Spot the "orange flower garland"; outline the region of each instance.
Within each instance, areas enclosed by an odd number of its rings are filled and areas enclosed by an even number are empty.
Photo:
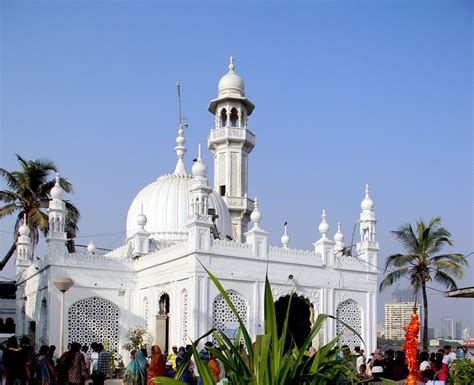
[[[406,379],[406,385],[416,385],[416,380],[418,368],[417,354],[418,348],[418,343],[417,338],[420,326],[420,322],[415,311],[411,316],[411,320],[409,324],[403,328],[405,331],[405,342],[402,347],[403,351],[405,352],[406,358],[406,362],[408,366],[409,372],[408,376]]]

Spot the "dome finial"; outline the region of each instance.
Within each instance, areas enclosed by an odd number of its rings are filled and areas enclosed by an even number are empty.
[[[231,56],[230,57],[229,72],[234,72],[235,69],[234,58],[235,57]]]
[[[88,252],[90,255],[94,255],[96,251],[96,247],[93,242],[92,239],[87,247]]]
[[[254,228],[259,228],[259,223],[261,222],[262,216],[262,215],[259,209],[258,199],[259,198],[255,197],[254,204],[254,209],[250,216],[251,221],[254,223]]]
[[[285,222],[284,225],[284,233],[281,238],[281,243],[283,244],[283,248],[288,248],[288,244],[290,239],[287,233],[287,222]]]
[[[175,149],[178,159],[174,173],[174,174],[179,175],[186,175],[185,165],[183,159],[184,159],[184,155],[186,151],[185,143],[184,130],[187,126],[187,124],[183,124],[183,121],[181,111],[181,102],[180,83],[176,82],[178,97],[178,116],[179,120],[178,125],[178,135],[176,139],[176,145]]]
[[[51,190],[50,192],[52,200],[53,199],[57,199],[62,200],[63,198],[63,191],[60,185],[60,179],[59,172],[57,172],[56,175],[55,180],[55,184]]]
[[[30,234],[30,230],[27,224],[27,218],[26,213],[24,213],[23,218],[23,222],[21,226],[19,227],[19,231],[20,235],[25,236],[29,236]]]
[[[368,211],[373,211],[374,207],[374,203],[369,194],[369,186],[370,185],[366,184],[365,189],[365,196],[361,203],[361,208],[363,211],[370,210]]]
[[[329,230],[329,225],[326,220],[326,213],[324,208],[322,211],[322,212],[320,225],[319,225],[318,229],[321,235],[322,240],[327,238],[327,234]]]
[[[141,209],[140,213],[137,217],[137,223],[139,227],[139,230],[144,231],[145,227],[147,223],[147,218],[143,211],[143,204],[141,204]]]
[[[198,144],[198,157],[195,161],[192,167],[192,174],[194,178],[201,178],[199,182],[204,182],[207,186],[207,168],[206,164],[202,161],[201,154],[201,144]]]

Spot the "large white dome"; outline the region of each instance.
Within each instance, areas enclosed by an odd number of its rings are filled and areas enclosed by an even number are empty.
[[[186,227],[188,215],[190,211],[190,192],[192,177],[188,175],[167,174],[159,178],[141,190],[134,199],[128,211],[126,227],[127,233],[127,238],[131,237],[139,228],[137,221],[138,215],[143,211],[147,218],[146,230],[157,240],[181,240],[185,239],[187,231]],[[232,236],[232,226],[229,211],[223,199],[213,190],[209,197],[209,207],[215,209],[218,216],[216,224],[222,238],[228,236]]]

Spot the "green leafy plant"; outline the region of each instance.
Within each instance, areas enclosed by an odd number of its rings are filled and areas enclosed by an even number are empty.
[[[458,359],[453,361],[453,374],[451,378],[451,383],[454,385],[470,385],[474,383],[474,361],[468,358]]]
[[[142,326],[135,326],[128,330],[126,337],[127,341],[123,346],[123,349],[130,351],[134,349],[139,349],[146,345],[148,334],[146,327]]]
[[[310,360],[304,355],[326,320],[334,317],[322,314],[318,316],[302,346],[298,348],[294,342],[290,348],[285,348],[285,342],[288,331],[288,324],[292,295],[289,301],[281,334],[278,334],[275,307],[268,276],[265,281],[264,308],[264,334],[257,336],[254,345],[244,323],[220,282],[208,269],[203,266],[209,276],[238,320],[240,326],[233,341],[224,333],[218,333],[214,328],[193,342],[190,350],[186,353],[174,379],[165,377],[158,377],[153,380],[157,383],[175,385],[182,383],[178,380],[187,368],[188,361],[194,356],[196,365],[203,385],[213,385],[214,383],[210,370],[199,358],[197,347],[198,343],[209,335],[213,336],[218,348],[209,348],[210,352],[224,364],[228,385],[311,385],[334,384],[343,376],[347,380],[347,384],[357,380],[353,372],[355,357],[351,356],[340,359],[336,357],[339,351],[336,345],[338,337],[321,347]],[[240,344],[242,340],[246,344],[248,355],[248,361],[240,355]]]

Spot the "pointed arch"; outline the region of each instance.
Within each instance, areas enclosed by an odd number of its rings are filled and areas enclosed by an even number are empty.
[[[353,329],[360,335],[362,331],[362,311],[358,303],[352,299],[348,299],[338,304],[336,314],[338,318]],[[361,339],[349,329],[340,322],[336,322],[336,333],[341,335],[338,341],[339,346],[346,345],[352,349],[362,343]]]
[[[226,127],[227,125],[228,116],[226,108],[222,108],[220,111],[219,118],[220,127]]]

